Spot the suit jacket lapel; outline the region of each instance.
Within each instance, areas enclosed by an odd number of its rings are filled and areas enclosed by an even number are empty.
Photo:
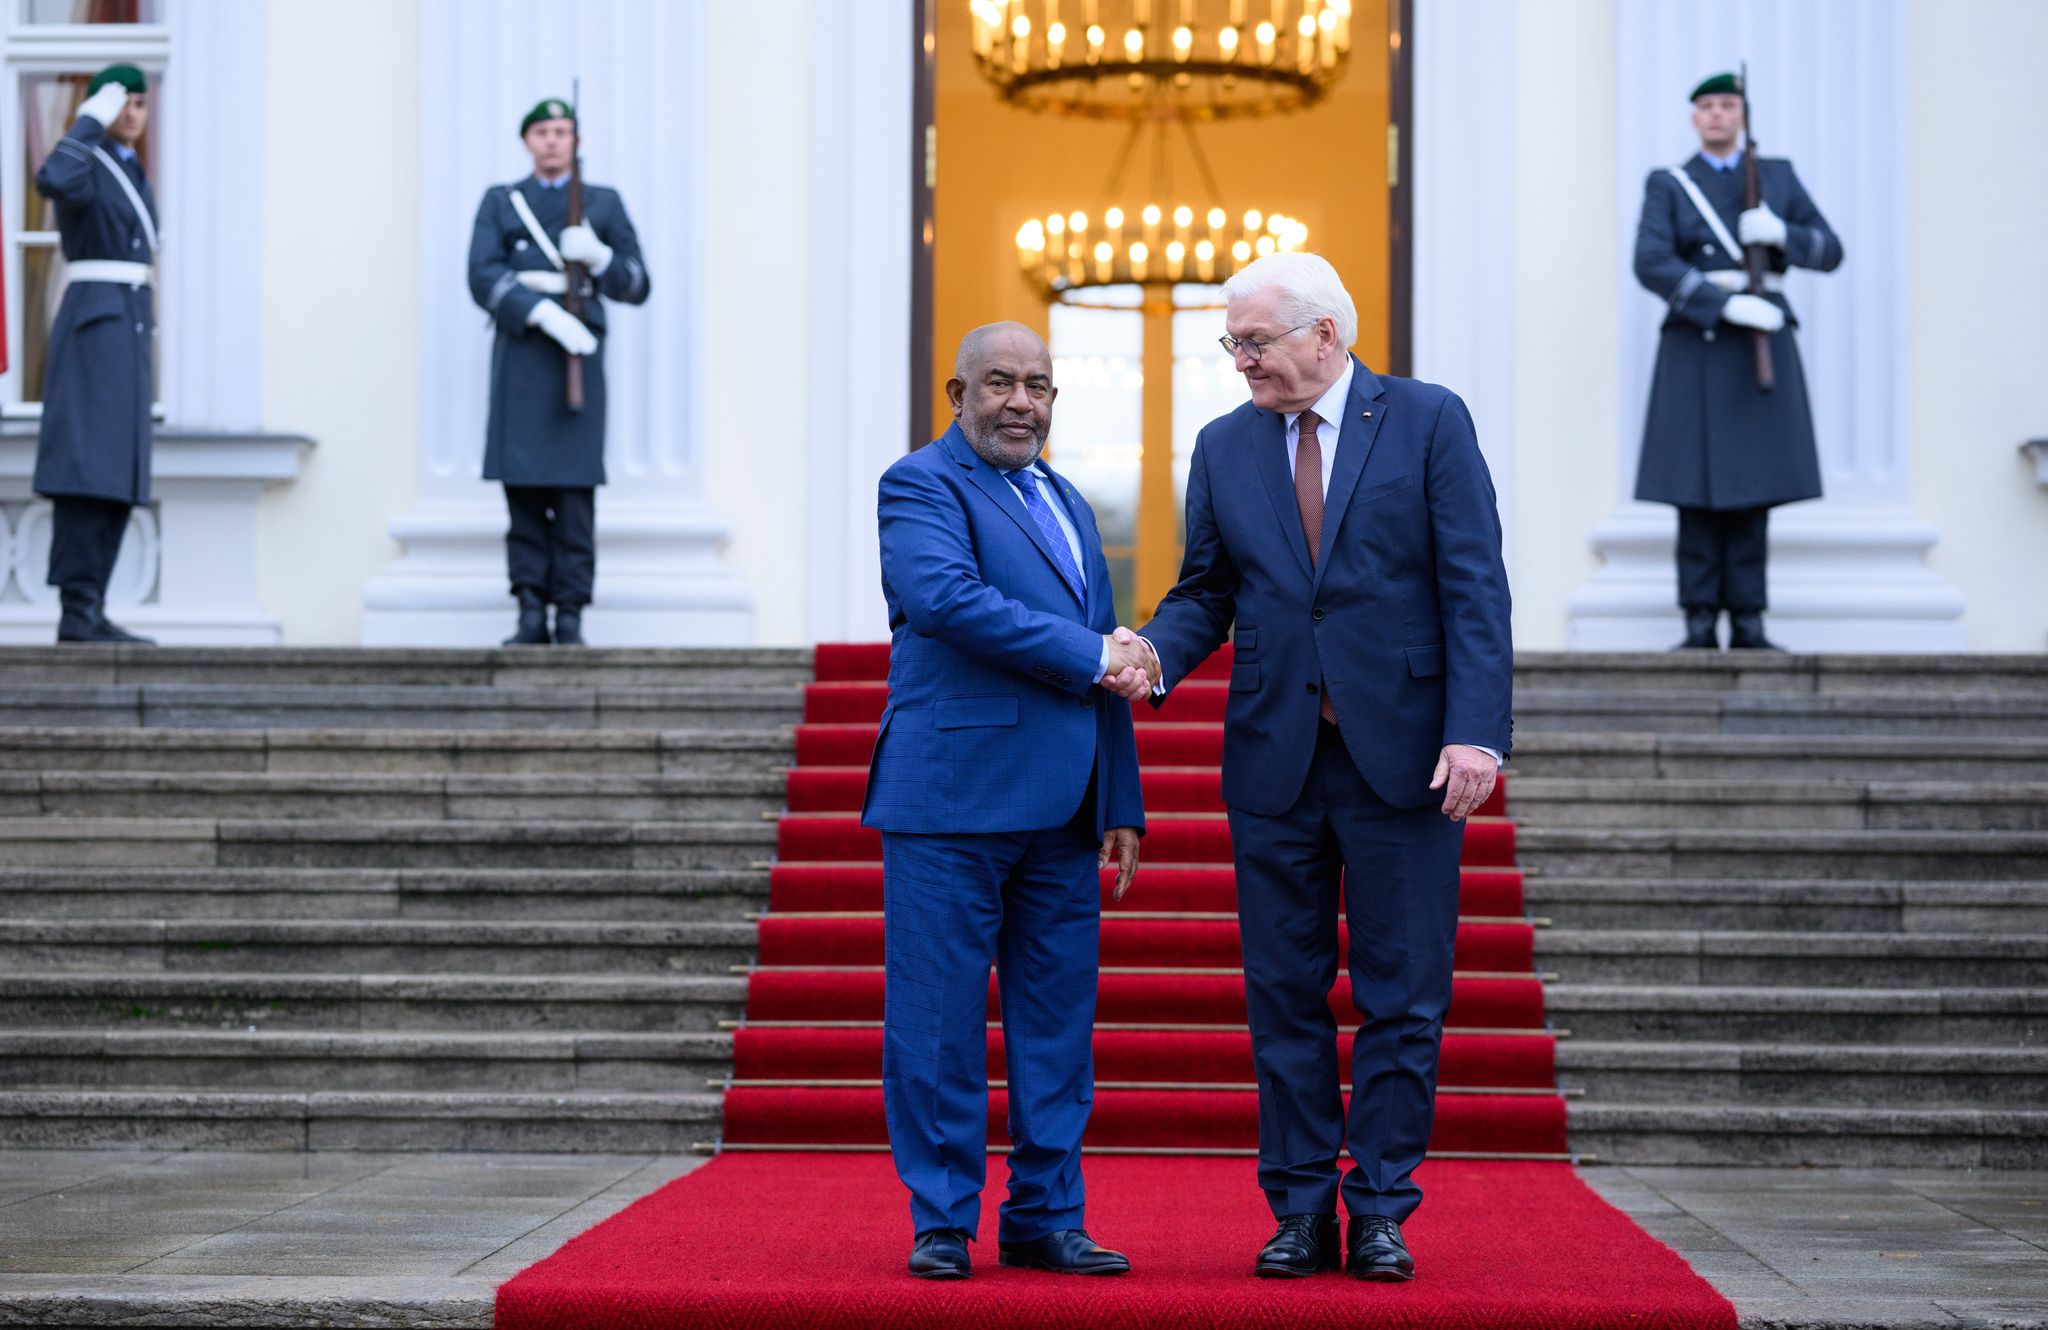
[[[1017,490],[1005,476],[975,453],[955,423],[941,439],[955,461],[967,469],[969,480],[989,498],[1001,512],[1011,518],[1052,567],[1062,584],[1067,584],[1047,538],[1025,508]]]
[[[1319,587],[1323,570],[1328,567],[1339,530],[1386,413],[1376,402],[1386,392],[1380,380],[1354,358],[1353,377],[1340,430],[1338,448],[1325,501],[1320,545],[1313,581]]]
[[[1285,417],[1283,413],[1262,410],[1252,446],[1254,465],[1265,484],[1284,542],[1295,556],[1304,577],[1313,577],[1300,514],[1285,453],[1286,441]]]

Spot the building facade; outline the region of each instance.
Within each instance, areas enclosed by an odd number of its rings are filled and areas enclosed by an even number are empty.
[[[36,323],[52,307],[48,233],[26,181],[62,105],[60,78],[129,58],[161,77],[150,163],[162,202],[159,497],[132,529],[114,594],[122,622],[167,641],[460,646],[496,641],[509,627],[501,494],[479,479],[489,332],[462,283],[469,219],[485,187],[525,174],[518,115],[580,79],[587,176],[622,190],[655,283],[646,307],[613,311],[610,485],[599,493],[599,577],[585,632],[598,644],[782,644],[884,637],[873,529],[873,480],[911,437],[913,176],[978,149],[939,130],[930,160],[916,132],[916,5],[815,0],[764,8],[737,0],[365,0],[342,7],[281,0],[10,0],[1,12],[9,128],[2,157],[10,366],[0,384],[0,641],[47,641],[56,606],[40,575],[48,528],[26,486],[33,449]],[[2048,602],[2032,573],[2048,554],[2048,488],[2023,444],[2048,435],[2048,326],[2037,316],[2048,256],[2028,233],[2048,210],[2048,177],[2010,149],[2048,127],[2033,87],[2048,11],[2031,0],[1735,0],[1415,0],[1412,18],[1413,370],[1466,396],[1497,479],[1522,647],[1658,647],[1676,639],[1669,511],[1629,500],[1659,308],[1628,270],[1643,177],[1691,151],[1684,93],[1703,73],[1749,61],[1765,154],[1790,156],[1847,245],[1839,273],[1793,278],[1829,496],[1774,519],[1772,635],[1799,649],[2037,651],[2048,645]]]

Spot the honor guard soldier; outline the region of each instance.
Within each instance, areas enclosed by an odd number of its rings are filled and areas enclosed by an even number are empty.
[[[551,99],[539,103],[521,120],[521,136],[535,163],[533,173],[515,184],[490,188],[477,213],[467,269],[471,293],[496,324],[483,478],[504,484],[510,520],[507,542],[510,583],[519,608],[517,631],[506,643],[582,645],[581,612],[591,598],[595,567],[594,489],[605,482],[605,299],[640,305],[649,295],[649,279],[632,225],[616,190],[580,183],[576,110],[567,102]],[[571,385],[580,377],[581,401],[572,401]]]
[[[1636,498],[1678,507],[1677,579],[1687,633],[1679,648],[1718,648],[1718,614],[1728,611],[1732,648],[1777,649],[1764,635],[1768,512],[1775,505],[1820,497],[1822,492],[1814,430],[1793,328],[1798,324],[1781,290],[1790,265],[1831,272],[1843,259],[1843,247],[1785,159],[1744,160],[1750,149],[1747,97],[1737,74],[1718,74],[1694,88],[1692,118],[1702,149],[1683,164],[1650,173],[1635,244],[1634,269],[1640,283],[1666,303],[1638,470]],[[1757,284],[1745,256],[1758,247]]]
[[[54,504],[48,582],[60,592],[59,641],[147,643],[109,621],[103,606],[132,506],[147,503],[150,495],[153,313],[152,282],[158,239],[153,193],[135,152],[149,117],[143,71],[121,63],[93,77],[74,123],[35,174],[37,189],[55,203],[67,284],[50,334],[33,489]]]

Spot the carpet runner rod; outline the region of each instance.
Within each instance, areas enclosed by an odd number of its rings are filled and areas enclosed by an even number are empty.
[[[722,1153],[784,1153],[887,1154],[887,1144],[807,1143],[741,1143],[721,1142],[692,1142],[691,1153],[712,1156]],[[1107,1146],[1085,1146],[1086,1154],[1132,1157],[1225,1158],[1257,1158],[1257,1147],[1229,1148]],[[1468,1151],[1431,1149],[1430,1158],[1448,1160],[1563,1163],[1597,1163],[1597,1156],[1556,1152]],[[1007,1155],[1011,1146],[991,1144],[988,1148],[991,1154]]]
[[[818,911],[780,910],[776,911],[744,911],[740,916],[745,922],[834,920],[877,921],[885,917],[882,910]],[[1104,911],[1106,915],[1113,914],[1116,922],[1179,922],[1231,924],[1236,922],[1235,913],[1192,911],[1153,911],[1116,909]],[[1461,915],[1457,917],[1460,925],[1547,927],[1548,919],[1513,916]]]
[[[712,1077],[705,1083],[712,1089],[881,1089],[883,1082],[878,1078],[862,1079],[735,1079]],[[1095,1091],[1256,1092],[1257,1083],[1138,1081],[1096,1079]],[[1564,1089],[1554,1086],[1471,1086],[1439,1085],[1438,1094],[1562,1096],[1568,1098],[1583,1096],[1583,1088]],[[992,1076],[988,1082],[991,1089],[1008,1089],[1008,1079]]]
[[[809,1020],[741,1018],[720,1020],[717,1024],[722,1031],[811,1029],[826,1030],[882,1030],[882,1020]],[[1517,1027],[1461,1027],[1445,1025],[1445,1036],[1462,1035],[1497,1037],[1568,1038],[1571,1032],[1565,1028]],[[1097,1021],[1095,1032],[1213,1032],[1223,1027],[1213,1024],[1110,1022]],[[987,1029],[1000,1032],[1000,1022],[990,1021]]]
[[[882,974],[885,967],[878,965],[734,965],[727,966],[728,973],[741,976],[756,974],[776,975],[821,973],[838,974]],[[1098,973],[1105,975],[1168,977],[1201,977],[1242,976],[1242,968],[1101,966]],[[1453,971],[1453,979],[1537,979],[1555,983],[1557,977],[1554,973],[1519,971]]]

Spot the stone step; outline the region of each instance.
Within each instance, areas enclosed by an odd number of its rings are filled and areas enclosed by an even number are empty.
[[[1522,826],[1517,828],[1517,852],[1525,874],[1581,878],[1880,879],[1899,881],[2037,881],[2048,879],[2048,832],[2006,831],[1903,831],[1721,828],[1709,829],[1628,829]]]
[[[716,1140],[721,1118],[720,1096],[707,1092],[516,1094],[397,1091],[242,1092],[169,1090],[0,1090],[0,1147],[83,1149],[363,1150],[368,1151],[452,1150],[679,1153]]]
[[[1517,735],[1512,768],[1516,776],[1645,780],[1811,780],[2048,781],[2048,738],[2001,735],[1807,735],[1635,734],[1554,732]]]
[[[1740,1165],[1962,1168],[2038,1168],[2048,1165],[2048,1110],[2003,1109],[1614,1104],[1577,1099],[1568,1106],[1568,1135],[1572,1150],[1610,1164],[1657,1165]]]
[[[0,772],[0,817],[188,818],[463,819],[630,821],[725,821],[775,816],[783,808],[787,777],[774,773],[607,775],[588,774],[430,775],[180,772]]]
[[[599,870],[504,868],[467,869],[279,868],[113,868],[0,868],[0,917],[58,919],[522,919],[732,922],[767,903],[769,872],[760,868]]]
[[[366,822],[343,819],[0,818],[0,863],[16,866],[231,867],[430,867],[734,869],[766,861],[775,847],[775,822],[763,819],[733,822],[452,821],[407,819]]]
[[[384,973],[494,975],[603,974],[723,975],[756,959],[758,929],[750,922],[687,923],[404,920],[241,921],[232,920],[0,920],[0,971],[28,972],[239,973]]]
[[[1841,694],[1658,692],[1599,688],[1563,689],[1517,687],[1514,708],[1518,735],[1540,732],[1604,732],[1786,736],[1912,735],[2048,737],[2048,696],[1988,693],[1961,696],[1937,693],[1846,692]]]
[[[1701,932],[1678,930],[1615,931],[1557,927],[1536,932],[1536,968],[1567,984],[1598,985],[1646,984],[1733,987],[1783,985],[1801,988],[1876,989],[1953,987],[2035,989],[2048,999],[2048,936],[2010,933],[1976,934]],[[0,957],[5,955],[6,925],[0,923]]]
[[[786,727],[755,729],[635,730],[281,729],[0,726],[0,771],[205,771],[418,774],[689,774],[705,776],[737,772],[780,772],[794,763],[793,735]]]
[[[646,685],[582,685],[495,687],[487,685],[317,685],[164,683],[0,685],[0,725],[30,727],[108,726],[237,728],[564,729],[762,729],[797,723],[801,715],[802,689],[794,684],[752,686]]]
[[[743,1014],[747,981],[733,976],[540,976],[272,973],[175,974],[0,972],[0,1029],[106,1027],[111,1030],[322,1030],[490,1032],[710,1032]]]
[[[1583,652],[1523,653],[1516,655],[1515,689],[1598,688],[1715,693],[1748,692],[1836,694],[1871,692],[1926,691],[1949,694],[1993,693],[2048,698],[2048,658],[2041,655],[1800,654],[1709,652],[1637,653]]]
[[[2048,784],[2001,782],[1914,782],[1719,780],[1680,777],[1657,780],[1532,778],[1517,775],[1509,787],[1509,813],[1521,827],[1822,829],[1833,830],[2048,831]]]
[[[208,1031],[0,1030],[0,1084],[13,1089],[112,1089],[308,1090],[441,1091],[459,1085],[465,1093],[555,1094],[596,1091],[699,1092],[731,1073],[732,1037],[726,1033],[400,1033],[373,1031]]]
[[[508,687],[537,688],[692,684],[701,686],[740,687],[762,684],[801,685],[813,676],[813,652],[806,648],[602,648],[577,650],[459,649],[158,647],[154,648],[57,646],[0,648],[0,686],[41,684],[60,677],[81,684],[110,685],[195,684],[236,685]]]
[[[1595,929],[1684,929],[1795,932],[1988,933],[2048,933],[2048,882],[1956,882],[1619,878],[1606,879],[1538,876],[1525,880],[1525,908],[1564,927]],[[4,876],[0,876],[0,902],[5,900]]]
[[[1569,1031],[1573,1038],[1604,1042],[1713,1042],[1911,1046],[1957,1044],[2014,1047],[2039,1044],[2048,1032],[2048,989],[1893,988],[1673,985],[1598,985],[1555,983],[1545,985],[1546,1015],[1552,1026]]]
[[[1931,1108],[2048,1105],[2048,1049],[1953,1046],[1921,1047],[1904,1046],[1601,1042],[1574,1038],[1559,1042],[1556,1055],[1559,1083],[1598,1103],[1644,1103]]]

